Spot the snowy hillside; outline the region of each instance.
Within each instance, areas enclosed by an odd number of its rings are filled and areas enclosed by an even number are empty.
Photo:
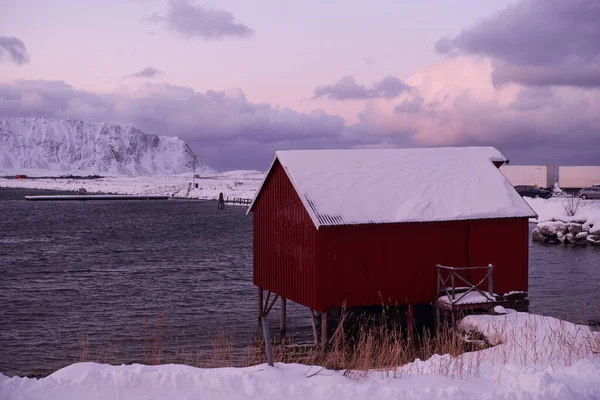
[[[28,170],[55,172],[78,174],[148,175],[165,175],[182,173],[192,170],[195,156],[184,141],[175,137],[163,137],[147,134],[132,126],[109,123],[94,123],[75,120],[56,120],[44,118],[0,118],[0,172],[27,174]],[[197,160],[197,170],[201,171],[207,169]]]

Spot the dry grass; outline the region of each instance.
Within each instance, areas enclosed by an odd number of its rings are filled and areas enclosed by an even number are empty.
[[[317,366],[309,374],[317,374],[323,369],[344,371],[345,376],[356,379],[375,372],[387,377],[396,377],[418,373],[433,373],[455,378],[462,378],[478,375],[481,363],[485,361],[502,365],[513,363],[526,365],[534,363],[551,367],[556,364],[568,365],[580,359],[600,357],[600,334],[583,340],[580,336],[574,335],[569,323],[563,322],[544,330],[544,336],[540,338],[538,322],[527,324],[518,331],[505,324],[494,325],[488,337],[502,337],[503,333],[509,332],[508,337],[490,344],[482,335],[475,332],[465,333],[446,327],[442,328],[434,335],[427,331],[408,339],[399,326],[384,319],[383,321],[363,320],[358,322],[351,334],[340,325],[331,338],[326,350],[312,346],[273,345],[274,362],[297,363]],[[146,319],[146,329],[144,341],[144,362],[152,365],[175,363],[207,368],[258,365],[266,362],[264,341],[257,339],[248,345],[245,354],[234,348],[233,341],[223,333],[217,336],[209,351],[186,349],[166,352],[163,328],[164,318],[160,313],[152,327]],[[108,340],[95,356],[90,353],[88,337],[84,334],[81,338],[81,350],[80,361],[97,361],[110,364],[122,364],[113,345]],[[432,359],[427,363],[417,361]]]
[[[463,334],[447,327],[441,329],[433,336],[428,330],[415,337],[407,337],[398,325],[384,317],[380,322],[367,318],[359,320],[355,330],[350,335],[339,326],[329,341],[329,345],[326,350],[312,346],[274,346],[274,362],[299,363],[307,365],[317,365],[325,369],[345,371],[345,375],[354,378],[358,378],[372,371],[378,371],[388,376],[396,376],[402,371],[397,368],[419,359],[425,360],[435,355],[450,355],[453,359],[467,351],[483,349],[487,346],[484,340],[466,342]],[[245,365],[250,366],[266,362],[264,342],[256,341],[249,346],[248,356],[245,361]]]

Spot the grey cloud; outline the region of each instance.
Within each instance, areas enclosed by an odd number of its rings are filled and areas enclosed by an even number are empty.
[[[568,65],[537,66],[527,65],[515,65],[504,63],[496,63],[492,74],[492,78],[494,85],[501,85],[512,82],[529,86],[542,86],[559,85],[583,87],[600,87],[600,65],[596,64]]]
[[[126,77],[130,78],[153,78],[159,75],[163,75],[163,72],[159,70],[152,67],[147,67],[137,72],[131,74]]]
[[[321,98],[325,97],[336,100],[358,100],[378,98],[393,98],[397,97],[404,92],[411,90],[409,86],[397,77],[392,76],[388,76],[380,81],[375,83],[369,88],[363,85],[359,85],[352,76],[347,76],[342,78],[333,85],[322,85],[317,87],[314,91],[314,98]]]
[[[495,60],[493,77],[495,85],[511,82],[532,86],[555,85],[564,85],[584,87],[600,87],[600,3],[587,0],[523,0],[479,22],[452,38],[442,38],[436,42],[436,52],[453,55],[458,53],[490,57]]]
[[[545,107],[554,106],[555,104],[554,90],[549,87],[524,87],[519,90],[516,98],[509,106],[510,109],[521,111],[534,111],[543,109]]]
[[[0,116],[22,116],[26,117],[43,116],[51,118],[78,119],[93,121],[109,121],[134,125],[148,133],[170,136],[178,136],[187,141],[198,156],[210,166],[217,169],[248,168],[267,169],[275,150],[282,149],[315,148],[337,148],[352,147],[366,140],[347,135],[343,118],[320,111],[302,113],[286,108],[279,108],[269,104],[248,102],[241,90],[236,93],[217,91],[197,92],[190,88],[166,84],[140,83],[140,90],[133,95],[130,90],[103,95],[76,89],[64,82],[56,81],[34,81],[20,80],[13,83],[0,83]]]
[[[404,100],[401,104],[397,105],[394,109],[395,112],[401,114],[413,114],[418,113],[422,110],[424,105],[424,101],[423,97],[419,96],[414,96],[416,97],[410,99]]]
[[[253,35],[254,31],[243,23],[236,22],[234,16],[229,12],[224,10],[208,8],[197,4],[189,0],[170,0],[166,14],[155,14],[148,18],[151,21],[164,23],[169,29],[182,35],[189,38],[196,37],[200,37],[209,40],[216,40],[231,37],[245,38]]]
[[[24,44],[19,38],[13,37],[0,36],[0,61],[4,59],[15,63],[19,65],[25,64],[30,62],[30,57]]]

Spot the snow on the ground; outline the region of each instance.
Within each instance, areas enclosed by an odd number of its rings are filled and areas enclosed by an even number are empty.
[[[419,360],[390,371],[372,371],[367,374],[346,374],[342,371],[331,371],[320,367],[295,364],[277,364],[274,368],[264,364],[246,368],[203,369],[180,365],[145,366],[141,365],[112,366],[92,363],[77,363],[62,369],[43,379],[9,378],[0,374],[0,397],[4,400],[39,399],[196,399],[354,399],[584,399],[600,398],[600,361],[592,353],[598,349],[591,346],[599,340],[589,329],[552,318],[520,313],[498,316],[468,316],[460,324],[466,330],[476,330],[485,334],[495,347],[454,357],[447,355],[436,355],[425,361]]]
[[[477,357],[482,357],[486,363],[496,364],[501,363],[557,368],[584,359],[595,359],[600,363],[600,335],[592,331],[589,326],[575,324],[551,317],[520,312],[512,312],[501,316],[483,315],[471,315],[464,318],[460,323],[460,328],[466,331],[475,331],[484,335],[493,347],[477,352]],[[472,352],[466,356],[473,356]]]
[[[531,221],[539,222],[544,221],[549,221],[555,219],[566,221],[571,219],[568,218],[565,211],[565,206],[570,202],[578,202],[579,206],[575,215],[576,219],[586,218],[596,215],[600,213],[600,201],[594,200],[581,200],[577,198],[569,197],[552,197],[549,199],[523,197],[525,200],[538,215],[538,219],[531,219]]]
[[[82,187],[86,189],[88,193],[108,193],[138,195],[164,195],[182,198],[207,199],[217,199],[221,191],[226,197],[245,198],[253,198],[264,177],[264,173],[257,171],[233,171],[221,173],[206,173],[198,174],[199,178],[194,179],[199,188],[192,186],[192,174],[187,174],[171,176],[118,176],[93,179],[0,179],[0,187],[28,188],[33,189],[66,190],[75,191]]]
[[[600,201],[594,200],[584,200],[574,197],[562,197],[564,198],[537,199],[526,198],[527,202],[536,212],[539,216],[537,220],[529,220],[531,221],[538,222],[537,227],[532,233],[532,239],[535,241],[550,241],[566,243],[600,244]],[[576,211],[572,216],[567,215],[567,208]]]

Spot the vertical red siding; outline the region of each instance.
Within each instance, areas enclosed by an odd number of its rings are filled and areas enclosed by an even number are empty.
[[[524,228],[528,230],[528,219],[514,219],[479,220],[472,223],[472,252],[474,265],[486,265],[490,263],[494,265],[494,292],[501,294],[511,291],[528,291],[528,231],[524,234]],[[475,275],[474,279],[483,276],[483,272]]]
[[[280,164],[276,162],[253,209],[254,277],[254,284],[305,306],[315,308],[316,286],[316,229],[295,190]]]
[[[433,302],[436,294],[436,263],[453,266],[494,264],[494,292],[501,293],[516,290],[528,290],[528,222],[526,218],[421,223],[378,224],[323,227],[317,230],[281,165],[276,162],[254,207],[254,284],[298,303],[320,311],[340,306],[345,302],[347,306],[383,304],[416,304]],[[470,278],[474,281],[483,276],[484,272],[472,274]],[[469,230],[471,239],[471,249],[469,257]]]
[[[504,293],[511,290],[527,290],[527,281],[522,278],[527,276],[527,241],[523,241],[523,219],[499,219],[427,223],[412,223],[325,227],[317,231],[318,255],[318,271],[323,273],[322,278],[317,281],[317,310],[340,306],[345,302],[347,306],[382,304],[428,303],[434,301],[436,286],[436,263],[451,266],[469,266],[468,227],[471,223],[471,265],[494,265],[494,289],[496,293]],[[471,281],[484,276],[482,272],[471,276]]]

